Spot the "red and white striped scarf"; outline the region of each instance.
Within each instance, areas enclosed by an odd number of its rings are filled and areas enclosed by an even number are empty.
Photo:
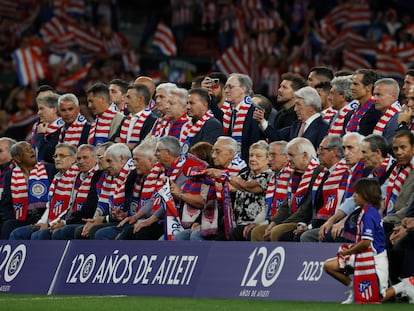
[[[102,115],[98,116],[97,117],[94,123],[92,124],[89,132],[88,143],[92,145],[96,145],[107,141],[109,137],[109,133],[111,128],[111,123],[117,112],[110,109],[107,109]]]
[[[78,148],[82,134],[82,132],[84,127],[87,122],[86,118],[82,115],[78,113],[78,116],[74,122],[67,128],[66,129],[63,125],[60,133],[58,142],[61,143],[68,143],[73,145]]]
[[[307,167],[300,181],[296,191],[293,191],[292,182],[292,177],[289,181],[288,188],[288,199],[291,205],[291,209],[292,213],[296,212],[303,202],[303,200],[307,193],[310,189],[309,188],[312,176],[314,171],[319,165],[319,160],[316,158],[312,158]]]
[[[141,195],[144,198],[141,200],[142,204],[146,204],[142,201],[150,195],[150,198],[152,198],[154,194],[164,186],[165,180],[167,177],[170,181],[175,182],[176,178],[182,173],[182,169],[186,161],[187,158],[179,156],[173,162],[170,168],[166,170],[159,164],[155,165],[153,169],[148,176],[144,184],[144,188]],[[161,202],[159,196],[155,198],[152,209],[152,213],[155,213],[160,207]],[[146,185],[148,180],[149,187]]]
[[[49,208],[48,223],[56,219],[57,217],[68,209],[74,184],[79,171],[77,164],[73,164],[70,168],[66,170],[58,180],[53,182],[50,188],[51,199],[49,201]]]
[[[200,131],[206,122],[207,121],[213,117],[213,114],[208,110],[202,117],[193,124],[192,120],[186,123],[183,127],[182,133],[180,137],[180,145],[183,146],[186,144],[189,146],[191,145],[191,141],[194,136]]]
[[[230,129],[231,123],[232,109],[224,109],[226,110],[223,116],[223,131],[225,135],[229,135],[231,130],[231,136],[239,143],[241,143],[242,136],[243,126],[245,122],[248,111],[251,106],[251,99],[249,96],[245,96],[243,102],[239,105],[234,124],[232,129]]]
[[[51,134],[56,132],[58,130],[63,126],[64,126],[64,120],[63,122],[62,118],[58,118],[51,123],[49,123],[46,129],[45,136],[46,137]]]
[[[126,180],[130,173],[134,168],[133,163],[131,158],[122,166],[120,173],[116,176],[107,175],[103,183],[97,206],[97,210],[99,210],[103,215],[107,215],[111,213],[112,208],[119,209],[123,207],[125,199],[125,186]]]
[[[399,194],[404,183],[406,179],[411,172],[414,166],[414,156],[408,165],[404,167],[398,164],[395,166],[387,182],[387,186],[386,191],[387,195],[385,199],[384,206],[384,213],[383,211],[384,216],[391,214],[395,212],[394,205],[398,195]]]
[[[339,205],[343,197],[339,197],[339,185],[343,177],[348,171],[348,167],[344,159],[341,159],[336,165],[333,171],[325,181],[322,187],[323,206],[318,210],[316,215],[316,219],[328,219],[333,213]],[[316,179],[312,188],[313,200],[314,205],[315,203],[315,195],[320,185],[325,174],[328,171],[325,167],[318,175]]]
[[[324,120],[329,124],[332,118],[336,115],[337,111],[331,107],[328,107],[328,108],[321,112],[321,114]]]
[[[144,182],[142,191],[141,192],[140,202],[141,202],[140,206],[143,206],[147,200],[149,200],[155,192],[156,191],[162,187],[164,172],[165,171],[163,167],[160,163],[156,163],[153,167]]]
[[[329,129],[328,130],[328,134],[332,134],[341,135],[344,131],[344,124],[345,118],[349,111],[353,110],[352,109],[350,104],[349,104],[344,107],[338,111],[338,113],[336,117],[331,124]]]
[[[97,172],[98,168],[98,164],[96,164],[93,168],[86,173],[83,180],[80,179],[80,174],[78,174],[76,181],[80,183],[76,188],[77,188],[75,195],[75,200],[71,208],[73,212],[76,212],[81,210],[87,199],[90,190],[91,182],[92,179],[95,173]]]
[[[163,118],[158,118],[154,124],[151,134],[153,136],[158,138],[166,136],[168,132],[167,133],[167,129],[169,124],[169,118],[165,118],[167,117]]]
[[[382,135],[383,132],[386,126],[390,120],[394,115],[402,110],[401,106],[399,102],[394,102],[385,112],[378,121],[375,127],[374,126],[373,134]]]
[[[145,121],[146,121],[147,117],[151,114],[151,110],[148,107],[138,113],[134,116],[130,114],[124,121],[122,124],[120,132],[120,143],[138,143],[144,138],[141,135],[141,130]]]
[[[49,181],[46,169],[43,163],[38,162],[30,172],[27,183],[21,168],[17,165],[13,169],[11,177],[11,192],[14,216],[18,220],[25,220],[27,216],[27,211],[30,210],[40,208],[45,208],[48,200]]]
[[[265,201],[266,199],[267,210],[266,215],[266,219],[270,219],[270,218],[275,216],[282,202],[286,200],[289,180],[293,172],[293,170],[290,164],[291,163],[287,163],[278,174],[274,174],[269,183],[266,192]]]

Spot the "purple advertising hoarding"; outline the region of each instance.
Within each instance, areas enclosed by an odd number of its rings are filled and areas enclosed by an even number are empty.
[[[196,286],[200,281],[199,277],[205,267],[208,254],[212,245],[211,243],[198,243],[162,241],[72,241],[64,260],[54,290],[55,294],[143,295],[193,297]]]
[[[48,294],[59,265],[60,261],[64,254],[65,247],[68,243],[65,241],[0,241],[0,293],[7,293],[32,294]]]
[[[285,300],[320,301],[339,301],[344,299],[345,288],[324,273],[323,262],[337,253],[338,244],[293,243],[206,242],[129,241],[71,241],[52,291],[56,294],[139,295],[189,297],[204,297]]]
[[[339,301],[344,299],[345,288],[323,271],[323,264],[326,259],[335,256],[338,248],[337,244],[323,243],[256,243],[234,242],[229,245],[226,242],[214,245],[211,249],[208,260],[208,264],[204,267],[195,296],[200,297],[238,298],[282,300],[323,301]]]

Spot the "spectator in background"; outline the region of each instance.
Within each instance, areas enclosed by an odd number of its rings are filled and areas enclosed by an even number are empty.
[[[223,107],[224,112],[223,123],[224,134],[234,138],[238,143],[242,158],[247,161],[250,146],[262,137],[258,122],[253,117],[256,107],[252,104],[251,99],[253,88],[252,80],[248,75],[237,73],[233,73],[229,77],[224,88],[226,99],[230,106]]]
[[[109,82],[109,88],[108,86],[110,97],[111,103],[111,107],[116,111],[120,112],[126,115],[129,113],[127,113],[126,96],[128,88],[128,82],[125,81],[121,79],[114,79]]]
[[[260,124],[260,129],[264,132],[267,130],[268,126],[277,130],[284,128],[293,124],[297,119],[297,115],[294,110],[295,100],[295,92],[306,85],[305,80],[300,76],[296,74],[290,72],[282,74],[282,81],[278,90],[277,98],[277,102],[278,106],[282,104],[282,109],[278,111],[277,115],[275,116],[274,123],[270,123],[264,122],[264,114],[258,109],[254,115],[254,117]]]
[[[398,100],[400,91],[399,85],[397,81],[391,78],[384,78],[376,81],[374,85],[373,97],[375,108],[378,112],[379,110],[382,114],[373,131],[373,134],[383,135],[391,149],[393,136],[398,127],[398,115],[402,109],[400,104]]]
[[[53,94],[39,95],[36,98],[39,119],[38,123],[34,124],[32,131],[32,144],[35,148],[37,155],[39,161],[44,161],[50,163],[54,163],[53,157],[54,151],[59,139],[59,135],[64,122],[58,113],[58,105],[59,95],[52,93]]]
[[[128,88],[126,96],[126,102],[128,106],[129,115],[124,119],[115,135],[116,136],[115,141],[127,144],[131,151],[136,145],[141,143],[150,132],[156,120],[156,118],[148,106],[150,99],[150,93],[147,87],[142,84],[131,84]]]
[[[96,116],[95,122],[91,126],[88,139],[88,143],[96,146],[97,145],[112,139],[124,118],[124,115],[111,109],[110,106],[110,96],[108,87],[102,83],[97,83],[90,87],[87,91],[88,106],[91,110],[92,114]]]
[[[209,97],[208,93],[205,89],[199,88],[197,89],[192,89],[188,92],[187,109],[188,116],[191,118],[189,122],[184,125],[180,137],[180,142],[182,150],[185,154],[189,151],[189,148],[198,142],[203,141],[214,144],[219,136],[221,136],[223,132],[223,128],[221,124],[213,115],[209,109]]]
[[[381,112],[375,109],[375,107],[372,96],[374,84],[378,79],[378,75],[374,70],[366,69],[359,69],[353,73],[352,79],[351,90],[353,99],[358,101],[358,105],[354,110],[349,112],[345,118],[346,128],[346,132],[358,132],[363,135],[366,136],[373,132],[374,128],[381,116]]]
[[[222,108],[225,101],[224,88],[227,80],[227,76],[221,72],[212,72],[203,78],[202,82],[200,87],[206,88],[210,96],[209,107],[213,113],[216,119],[223,123],[223,112]]]
[[[74,94],[68,93],[60,96],[58,100],[58,112],[65,124],[60,128],[58,143],[69,143],[75,146],[76,148],[81,145],[86,143],[87,141],[91,125],[86,119],[80,112],[79,101],[77,97]]]

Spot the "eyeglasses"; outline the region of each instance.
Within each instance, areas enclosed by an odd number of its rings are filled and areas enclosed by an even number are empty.
[[[269,153],[269,157],[273,157],[271,158],[275,157],[280,156],[285,154],[275,153],[271,153],[273,152]]]
[[[242,87],[239,85],[234,86],[229,84],[227,84],[224,86],[224,90],[228,89],[229,90],[233,90],[231,89],[238,87]]]
[[[58,154],[54,154],[53,157],[55,159],[60,158],[64,158],[73,156],[74,155],[70,155]]]

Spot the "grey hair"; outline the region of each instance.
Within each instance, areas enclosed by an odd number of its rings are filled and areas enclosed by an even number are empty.
[[[179,156],[180,154],[180,145],[179,141],[176,137],[172,136],[164,136],[159,139],[159,143],[162,144],[163,147],[171,151],[174,156]]]
[[[96,157],[96,147],[90,144],[83,144],[78,147],[78,152],[84,149],[88,149],[93,155],[94,156]]]
[[[352,84],[352,75],[347,75],[349,76],[343,76],[335,77],[331,82],[331,86],[336,86],[336,90],[338,94],[344,94],[345,96],[345,100],[349,102],[352,100],[352,93],[350,88]]]
[[[53,108],[57,109],[58,107],[58,100],[60,96],[61,95],[55,94],[47,94],[39,96],[36,99],[37,104],[41,103],[45,104],[48,108]]]
[[[167,82],[168,83],[163,83],[159,84],[156,88],[156,92],[157,92],[161,90],[165,90],[168,96],[171,95],[172,90],[176,89],[177,87],[177,85],[173,83]]]
[[[337,156],[337,157],[342,158],[344,157],[343,149],[342,138],[340,135],[330,135],[326,136],[329,140],[327,145],[327,149],[328,148],[332,150],[336,150]]]
[[[59,143],[55,146],[55,150],[59,148],[67,148],[71,154],[72,156],[77,154],[77,148],[73,145],[69,143]]]
[[[293,147],[297,147],[297,152],[303,154],[303,153],[307,153],[309,162],[312,158],[315,158],[317,154],[315,149],[312,143],[307,139],[303,137],[297,137],[288,142],[287,147],[288,150]]]
[[[11,138],[7,137],[1,137],[0,140],[0,142],[3,142],[4,141],[8,143],[9,150],[11,149],[13,145],[17,143],[17,141]]]
[[[232,151],[235,155],[238,151],[238,144],[236,140],[231,137],[227,136],[219,136],[216,141],[216,143],[223,141],[225,143],[224,145],[226,149]]]
[[[140,144],[138,145],[134,148],[132,153],[136,152],[136,151],[140,152],[143,156],[149,160],[154,161],[155,161],[156,157],[155,156],[156,144],[156,140],[154,141],[149,140],[145,140]]]
[[[281,141],[274,141],[270,143],[269,144],[269,149],[270,149],[274,146],[278,146],[280,147],[279,152],[284,155],[287,155],[287,142],[283,140],[279,140]]]
[[[240,86],[245,87],[246,87],[246,91],[245,95],[252,96],[254,95],[253,90],[253,83],[251,79],[248,75],[239,73],[232,73],[229,77],[229,78],[234,76],[235,77],[237,78],[240,84]]]
[[[257,149],[264,150],[266,154],[266,157],[268,157],[269,151],[269,144],[264,140],[260,140],[255,143],[254,143],[249,147],[249,151],[250,153],[253,149]]]
[[[188,95],[188,91],[186,89],[182,88],[179,88],[177,87],[171,90],[171,94],[177,95],[179,97],[179,101],[182,106],[186,106],[187,105]]]
[[[111,156],[115,159],[117,159],[119,160],[121,156],[128,160],[129,159],[132,157],[131,152],[127,145],[123,143],[114,143],[114,144],[107,148],[105,152],[105,156]]]
[[[65,102],[70,101],[74,103],[76,107],[79,107],[79,101],[75,94],[70,93],[66,93],[66,94],[61,95],[58,100],[58,107],[60,110],[60,106],[62,102]]]
[[[321,112],[322,106],[321,99],[318,93],[313,87],[307,86],[300,89],[294,93],[296,98],[303,98],[306,106],[312,106],[317,112]]]
[[[391,78],[384,78],[377,80],[374,84],[374,88],[380,84],[383,84],[390,88],[395,94],[397,96],[399,95],[400,89],[398,82],[395,79]]]
[[[354,137],[357,139],[358,148],[361,148],[363,141],[365,137],[365,136],[357,132],[352,132],[345,134],[342,138],[342,140],[343,142],[349,138]]]

